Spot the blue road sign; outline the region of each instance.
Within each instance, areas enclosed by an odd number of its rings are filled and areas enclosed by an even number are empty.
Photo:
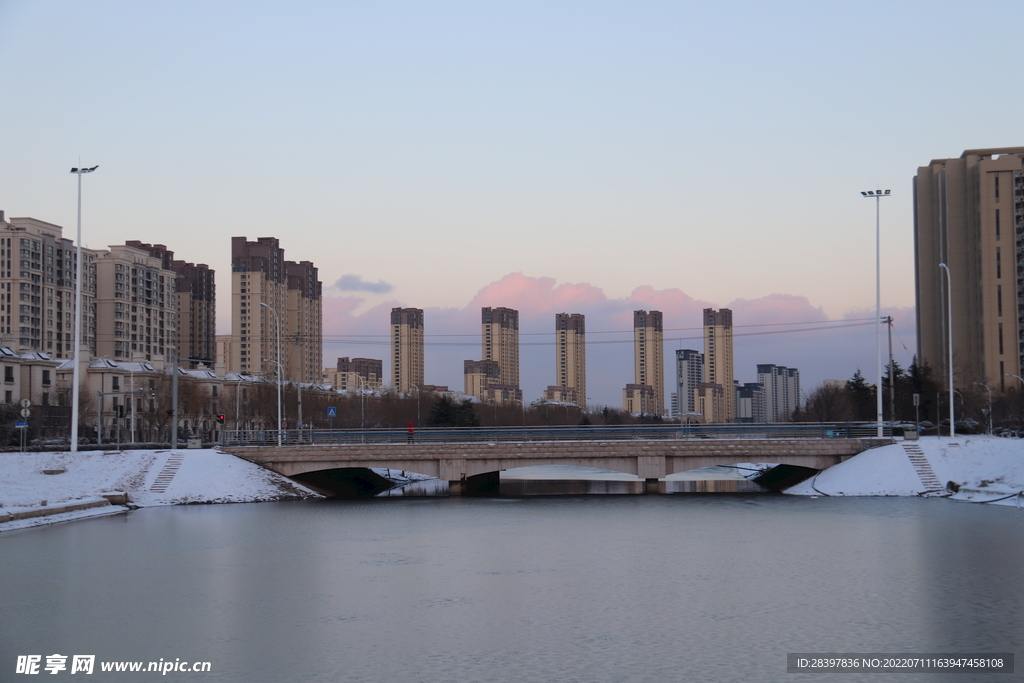
[[[19,421],[15,424],[16,428],[27,428],[29,422],[25,421]]]
[[[327,416],[330,417],[336,417],[337,413],[337,411],[336,407],[328,407],[327,410]]]

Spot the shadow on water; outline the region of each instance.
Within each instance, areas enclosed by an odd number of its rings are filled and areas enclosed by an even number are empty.
[[[565,466],[547,466],[539,468],[525,468],[501,473],[496,485],[476,487],[462,494],[468,496],[500,496],[504,497],[602,495],[644,495],[645,482],[633,476],[615,472]],[[768,489],[739,476],[724,477],[721,469],[705,468],[709,470],[673,476],[659,482],[659,492],[667,494],[692,494],[737,493],[756,494],[771,493]],[[449,495],[448,481],[432,479],[393,487],[374,494],[378,497],[441,497]]]

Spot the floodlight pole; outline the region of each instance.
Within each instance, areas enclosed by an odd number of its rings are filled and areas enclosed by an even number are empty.
[[[876,347],[877,369],[876,402],[877,437],[882,438],[884,434],[884,425],[882,387],[882,353],[881,330],[880,281],[880,200],[883,196],[888,197],[890,194],[890,190],[861,191],[862,196],[876,199]]]
[[[944,270],[946,277],[947,285],[948,351],[948,375],[950,404],[949,408],[950,414],[950,437],[955,438],[954,390],[953,365],[953,357],[952,310],[951,274],[948,265],[944,263],[940,263],[938,267]]]
[[[76,255],[75,320],[73,360],[73,381],[71,403],[72,410],[71,421],[70,451],[78,452],[78,435],[80,380],[80,353],[82,330],[82,281],[83,274],[82,233],[81,223],[82,207],[82,174],[94,172],[99,166],[95,166],[91,168],[72,168],[70,172],[77,175],[77,222]]]
[[[277,420],[278,424],[277,445],[282,446],[282,385],[283,375],[281,363],[280,344],[280,321],[277,311],[267,303],[261,302],[260,306],[268,309],[274,314],[276,325],[276,345],[277,385]]]

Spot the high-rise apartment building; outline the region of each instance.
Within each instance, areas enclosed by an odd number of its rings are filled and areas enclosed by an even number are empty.
[[[585,317],[581,314],[558,313],[555,317],[555,371],[556,383],[548,387],[544,395],[545,400],[574,403],[582,407],[586,407],[586,362],[585,339]]]
[[[519,387],[519,314],[517,310],[501,307],[496,308],[484,307],[482,311],[482,359],[497,361],[499,368],[499,384],[515,387]]]
[[[392,384],[395,390],[401,393],[409,393],[424,386],[424,317],[422,308],[393,308],[391,314]]]
[[[286,381],[317,382],[322,376],[322,320],[321,297],[322,289],[317,270],[310,261],[297,262],[287,261],[277,238],[263,237],[252,243],[244,237],[232,237],[232,337],[228,370],[245,374],[260,374],[266,377],[276,377],[278,360],[282,376]],[[280,337],[280,358],[277,357],[278,325]]]
[[[736,398],[736,414],[735,421],[739,423],[762,423],[769,422],[768,417],[765,387],[759,383],[747,383],[742,385],[737,384],[735,388]]]
[[[757,364],[757,381],[764,387],[766,420],[771,422],[791,421],[793,413],[800,407],[801,401],[799,371],[795,368],[790,368],[768,364]]]
[[[5,219],[4,212],[0,210],[0,345],[18,352],[43,352],[53,356],[69,358],[74,355],[76,251],[73,241],[62,237],[62,227],[29,217]],[[96,288],[95,251],[83,249],[83,287],[82,344],[92,352],[96,352],[96,323],[95,302]]]
[[[703,310],[704,326],[704,353],[705,357],[704,376],[705,383],[719,384],[723,390],[723,395],[721,415],[716,421],[723,422],[733,422],[736,416],[734,382],[732,311],[724,308],[717,311],[709,308]]]
[[[677,415],[696,412],[693,389],[699,384],[704,383],[704,356],[700,352],[690,349],[677,349],[676,354],[676,375]]]
[[[180,260],[174,260],[174,253],[161,244],[152,245],[133,240],[125,242],[127,246],[147,252],[152,257],[161,260],[162,268],[175,272],[177,354],[183,367],[196,367],[201,363],[211,367],[216,363],[215,304],[215,273],[205,264],[195,264]]]
[[[287,299],[288,341],[292,346],[288,358],[286,376],[297,381],[308,383],[316,382],[320,378],[322,362],[322,284],[318,278],[318,269],[309,261],[295,262],[285,261],[287,281]]]
[[[946,384],[948,376],[948,330],[947,309],[951,296],[954,385],[979,381],[995,392],[1021,388],[1020,382],[1007,374],[1021,376],[1024,365],[1024,147],[965,150],[959,158],[932,160],[928,166],[920,167],[914,180],[914,208],[918,360],[931,366],[935,377]],[[950,270],[951,292],[947,290],[946,277],[938,264],[945,263]]]
[[[634,362],[635,382],[624,389],[623,408],[630,412],[641,412],[659,415],[664,415],[664,357],[662,312],[638,310],[634,313]],[[646,392],[640,392],[636,387],[645,385],[651,387],[649,410],[634,410],[639,406],[644,406]]]
[[[288,367],[287,357],[290,350],[285,338],[287,331],[287,278],[283,252],[277,238],[263,237],[254,242],[247,241],[245,237],[232,237],[232,340],[228,371],[265,376],[269,378],[278,376],[275,361],[279,360],[283,369]],[[281,359],[277,358],[278,321],[280,325],[281,345]],[[273,311],[261,305],[268,305]]]
[[[177,350],[177,293],[175,272],[170,270],[172,255],[163,248],[158,255],[153,255],[150,250],[126,244],[111,246],[109,250],[99,252],[95,260],[97,284],[96,305],[97,337],[96,354],[117,361],[129,361],[137,357],[147,360],[162,359]]]

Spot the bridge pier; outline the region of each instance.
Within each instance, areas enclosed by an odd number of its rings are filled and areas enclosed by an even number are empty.
[[[644,480],[643,491],[644,494],[664,494],[666,491],[666,483],[656,478],[647,478]]]

